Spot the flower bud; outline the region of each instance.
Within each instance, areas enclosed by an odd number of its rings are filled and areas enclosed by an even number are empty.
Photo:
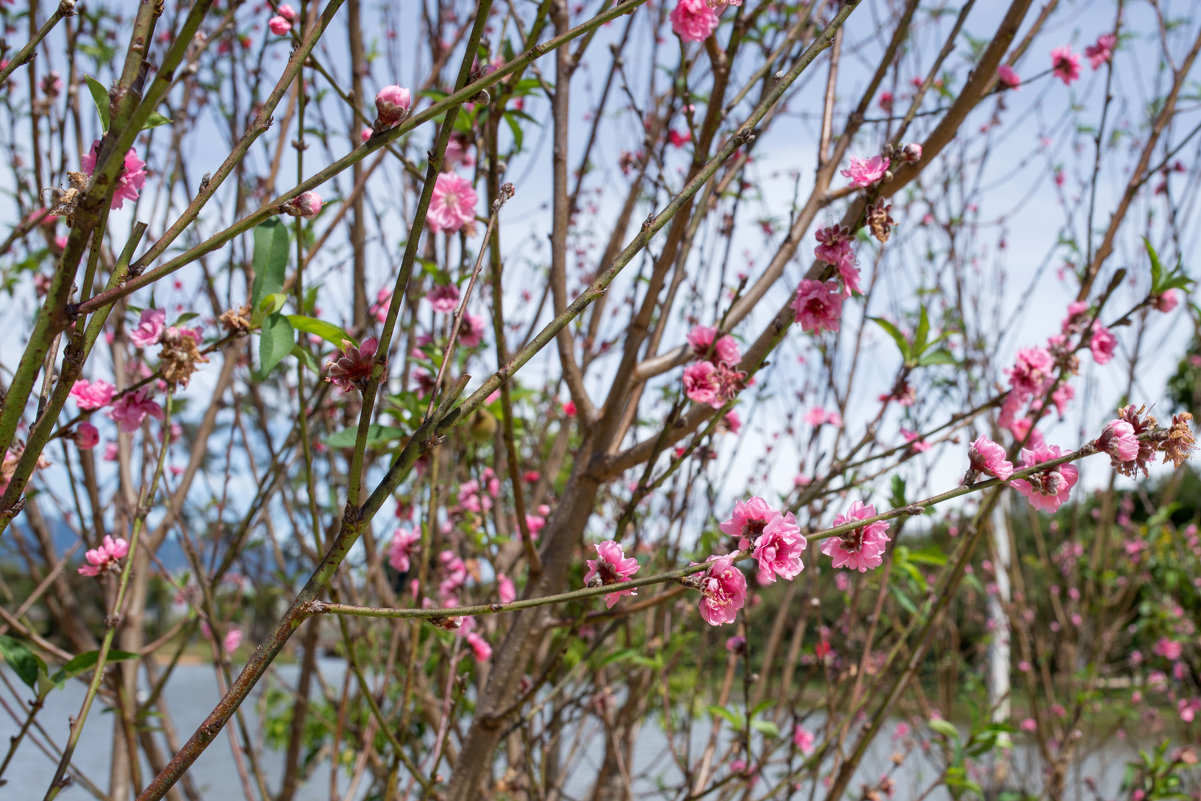
[[[384,87],[378,92],[375,100],[377,111],[377,117],[373,126],[376,131],[382,131],[394,126],[403,120],[408,114],[411,104],[411,95],[408,89],[394,85]]]

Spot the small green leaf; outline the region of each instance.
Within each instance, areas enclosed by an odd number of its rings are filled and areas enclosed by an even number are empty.
[[[0,655],[22,681],[32,689],[36,689],[39,673],[46,673],[46,666],[42,659],[31,650],[22,642],[6,635],[0,635]]]
[[[778,726],[773,722],[762,719],[755,719],[751,721],[750,727],[755,730],[760,732],[769,737],[774,738],[778,738],[780,734]]]
[[[314,373],[320,375],[320,368],[312,353],[298,344],[291,348],[291,354],[297,357],[300,362]]]
[[[276,292],[268,295],[261,300],[255,310],[263,317],[274,314],[282,309],[287,301],[287,296],[281,292]]]
[[[1162,273],[1162,266],[1156,251],[1150,241],[1148,237],[1144,236],[1143,241],[1151,263],[1151,277],[1152,293],[1154,293],[1160,282]]]
[[[929,727],[933,730],[953,740],[957,740],[960,735],[956,727],[948,721],[941,719],[933,719],[928,722]]]
[[[294,328],[309,334],[315,335],[332,344],[336,347],[341,347],[344,341],[348,341],[355,345],[354,339],[343,329],[331,323],[304,315],[295,314],[286,316]]]
[[[920,313],[919,322],[915,332],[915,337],[912,352],[919,355],[925,351],[927,344],[930,327],[930,323],[926,307],[923,304],[920,308]]]
[[[940,348],[923,354],[918,361],[918,365],[923,367],[937,365],[954,365],[958,363],[948,349]]]
[[[110,98],[108,92],[100,82],[91,76],[85,76],[85,80],[99,115],[102,125],[102,132],[107,133],[110,124],[109,111]]]
[[[163,125],[172,124],[173,120],[158,112],[152,112],[142,126],[142,130],[145,130]]]
[[[741,711],[728,709],[728,708],[716,705],[709,705],[706,710],[712,715],[723,718],[728,721],[731,725],[740,730],[744,729],[746,725],[745,717]]]
[[[257,226],[254,233],[253,271],[255,275],[252,287],[251,302],[252,308],[257,309],[261,301],[267,296],[282,291],[289,254],[289,236],[286,228],[279,219],[271,219]]]
[[[282,315],[272,314],[265,319],[260,336],[260,346],[259,351],[260,359],[259,378],[265,378],[292,349],[295,339],[294,331],[288,319]]]
[[[908,363],[911,356],[910,344],[900,330],[892,323],[882,318],[876,317],[871,317],[870,319],[878,324],[887,333],[894,339],[901,353],[903,360]]]
[[[77,655],[55,671],[51,678],[54,683],[60,686],[66,680],[81,674],[91,669],[97,664],[99,657],[99,650],[92,650]],[[105,663],[113,663],[138,658],[138,654],[114,649],[109,651]]]

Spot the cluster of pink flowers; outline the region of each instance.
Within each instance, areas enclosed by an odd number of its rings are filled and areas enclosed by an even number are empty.
[[[476,206],[478,199],[476,192],[468,180],[454,173],[442,172],[437,177],[427,215],[427,221],[431,231],[436,233],[443,231],[454,232],[470,226],[474,223]]]
[[[1089,60],[1091,69],[1096,70],[1109,61],[1112,55],[1112,49],[1118,39],[1114,33],[1100,35],[1094,44],[1090,45],[1085,48],[1085,55]]]
[[[861,292],[859,271],[854,264],[856,260],[851,247],[853,236],[849,229],[840,224],[817,230],[816,237],[819,243],[814,252],[817,258],[836,267],[843,284],[844,293],[848,298],[851,294]]]
[[[703,618],[713,626],[734,621],[737,612],[746,602],[746,579],[734,563],[738,551],[748,552],[757,562],[757,577],[761,585],[772,583],[779,577],[791,581],[804,570],[802,556],[808,544],[791,512],[782,514],[758,496],[736,503],[730,518],[720,524],[720,530],[734,540],[737,551],[726,556],[709,556],[707,571],[698,577],[698,586],[702,592],[700,611]]]
[[[888,521],[877,521],[866,525],[855,528],[836,537],[827,539],[821,546],[822,553],[832,558],[833,567],[851,569],[862,572],[879,567],[882,563],[886,545],[890,540],[886,533],[889,527]],[[866,505],[859,501],[853,501],[846,514],[838,515],[833,519],[833,526],[837,527],[854,521],[868,519],[877,515],[874,505]]]
[[[590,587],[607,586],[627,582],[641,567],[634,557],[626,557],[620,544],[612,540],[595,544],[597,560],[585,560],[588,570],[584,577],[584,584]],[[636,589],[630,588],[605,594],[606,608],[612,608],[621,597],[636,595]]]
[[[695,356],[700,359],[686,367],[683,376],[685,394],[690,400],[719,409],[732,399],[747,385],[745,372],[736,368],[742,357],[737,344],[730,335],[719,336],[715,328],[697,325],[688,334],[687,340]]]
[[[1048,410],[1044,407],[1043,398],[1056,382],[1056,366],[1061,366],[1067,374],[1077,374],[1079,366],[1073,349],[1087,331],[1089,352],[1097,363],[1102,365],[1108,363],[1115,354],[1117,341],[1113,334],[1097,321],[1091,320],[1088,303],[1076,302],[1069,305],[1067,315],[1061,326],[1061,333],[1050,337],[1046,346],[1019,350],[1014,367],[1006,369],[1011,389],[1004,401],[998,423],[1022,439]],[[1061,417],[1074,395],[1074,390],[1066,381],[1058,383],[1051,395],[1051,400]],[[1030,403],[1024,417],[1019,417],[1019,412]]]
[[[278,36],[283,36],[288,34],[297,15],[294,9],[290,5],[284,4],[278,7],[277,11],[277,15],[271,17],[268,22],[268,26],[271,32]]]
[[[116,538],[106,535],[99,548],[86,550],[85,559],[89,563],[78,568],[78,573],[85,576],[94,577],[116,571],[119,567],[119,560],[128,555],[129,549],[129,543],[123,538]]]
[[[420,543],[421,537],[420,531],[414,529],[398,528],[394,533],[389,548],[388,556],[390,566],[400,573],[408,573],[411,567],[411,561],[414,551]]]
[[[841,428],[844,422],[839,412],[831,410],[827,410],[822,407],[819,406],[809,409],[804,418],[806,423],[814,427],[829,424],[837,428]]]
[[[117,186],[111,201],[111,208],[116,209],[122,208],[125,200],[136,201],[140,192],[144,187],[146,178],[145,163],[137,155],[134,150],[130,149],[125,156],[122,171],[117,180]],[[81,157],[81,166],[84,173],[91,176],[95,169],[97,157],[100,145],[100,140],[95,140],[89,151]]]

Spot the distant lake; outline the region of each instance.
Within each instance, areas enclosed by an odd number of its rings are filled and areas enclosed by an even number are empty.
[[[211,665],[182,665],[176,668],[165,693],[181,743],[200,724],[218,700],[216,679]],[[1133,744],[1117,741],[1095,746],[1069,775],[1067,801],[1091,801],[1098,796],[1083,785],[1085,777],[1094,780],[1100,797],[1117,797],[1127,761],[1136,755]],[[658,774],[659,781],[635,780],[634,790],[642,798],[670,798],[678,793],[660,793],[657,787],[678,787],[682,776],[666,750],[665,736],[650,720],[641,729],[635,750],[634,773]],[[217,740],[197,761],[189,773],[204,798],[231,801],[245,797],[231,753],[227,731],[223,731]],[[57,762],[26,740],[4,776],[8,783],[0,788],[0,799],[41,798],[53,776]],[[112,718],[99,703],[92,709],[73,762],[94,782],[107,789],[111,749]],[[37,720],[59,744],[66,742],[69,716],[77,715],[86,687],[78,681],[50,694]],[[578,778],[569,782],[565,790],[575,798],[589,794],[603,757],[601,730],[594,717],[581,724],[588,727],[585,747],[575,754],[570,772]],[[917,798],[940,773],[937,763],[914,750],[893,776],[896,783],[893,801]],[[864,783],[874,784],[891,769],[892,754],[899,749],[888,733],[889,726],[870,748],[849,789],[853,796]],[[1011,775],[1031,791],[1041,783],[1041,765],[1029,748],[1019,745],[1013,749]],[[296,796],[299,801],[329,801],[329,759],[325,758]],[[260,761],[270,791],[278,791],[284,763],[284,754],[264,748]],[[345,673],[345,663],[338,659],[319,659],[318,666],[327,682],[338,687]],[[10,737],[19,731],[19,724],[0,708],[0,748],[6,751]],[[709,732],[706,720],[690,733],[694,760],[703,752]],[[253,737],[259,733],[254,711],[257,692],[242,707]],[[69,785],[58,797],[64,801],[92,798],[84,788]],[[277,670],[282,682],[294,683],[300,668],[296,665],[282,665]],[[949,801],[950,795],[943,790],[926,796],[933,801]],[[16,705],[6,690],[0,690],[0,697],[10,708]],[[25,687],[10,672],[5,678],[24,691]],[[759,797],[767,788],[761,781],[752,797]],[[337,783],[342,792],[350,782],[344,775]],[[795,797],[809,798],[808,786]],[[728,768],[718,765],[716,776]],[[824,798],[820,788],[814,797]],[[360,787],[359,799],[367,792]],[[23,701],[31,697],[22,691]]]

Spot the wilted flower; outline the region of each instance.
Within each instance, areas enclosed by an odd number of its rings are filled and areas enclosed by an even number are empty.
[[[352,388],[365,389],[370,378],[378,344],[378,338],[373,337],[364,341],[361,346],[356,347],[349,341],[343,339],[341,355],[335,359],[331,358],[326,364],[328,371],[325,380],[338,386],[345,392]]]

